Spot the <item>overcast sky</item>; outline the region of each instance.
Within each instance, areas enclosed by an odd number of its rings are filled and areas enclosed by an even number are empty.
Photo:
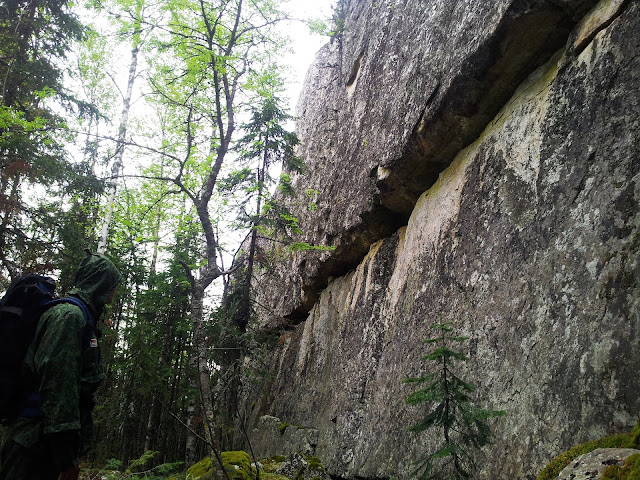
[[[287,91],[289,99],[290,114],[295,114],[295,108],[302,86],[306,72],[320,47],[329,41],[328,37],[310,33],[308,26],[300,22],[288,22],[283,25],[287,33],[292,39],[292,45],[294,52],[285,56],[285,63],[291,65],[290,85]],[[327,18],[331,16],[331,7],[336,0],[290,0],[288,8],[294,18]]]

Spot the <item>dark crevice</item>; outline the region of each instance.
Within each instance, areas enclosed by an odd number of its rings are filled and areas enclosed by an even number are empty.
[[[588,13],[588,11],[594,6],[588,2],[583,2],[576,5],[570,5],[564,0],[543,0],[547,3],[564,11],[566,15],[572,19],[577,22]]]
[[[347,88],[354,86],[355,83],[359,75],[361,66],[361,62],[363,58],[364,54],[365,53],[361,53],[356,60],[353,65],[351,73],[346,85]]]
[[[495,35],[475,52],[460,69],[474,75],[460,75],[446,88],[441,88],[432,94],[425,104],[424,110],[402,155],[386,167],[393,172],[394,181],[386,188],[380,185],[380,202],[407,217],[420,195],[434,184],[440,173],[449,166],[456,154],[473,142],[510,98],[522,82],[534,71],[549,60],[567,41],[577,22],[562,9],[549,4],[548,9],[520,14],[516,12],[506,16]]]
[[[418,123],[421,123],[424,117],[424,115],[427,109],[433,102],[437,96],[441,86],[441,82],[439,81],[438,81],[434,89],[428,98],[426,102],[425,107],[422,112],[420,116],[420,119]]]
[[[297,325],[306,321],[309,315],[309,312],[302,309],[297,309],[287,316],[283,317],[286,321],[280,326],[286,330],[292,330]]]
[[[343,477],[329,473],[329,477],[330,476],[332,480],[390,480],[391,477],[365,477],[361,476]]]
[[[343,243],[337,246],[328,259],[322,262],[306,262],[316,266],[317,270],[308,277],[312,280],[302,286],[305,300],[289,314],[284,316],[287,327],[292,327],[307,320],[310,311],[328,285],[328,279],[342,277],[355,269],[369,251],[371,245],[377,241],[390,236],[400,228],[407,224],[408,219],[391,211],[382,205],[378,205],[372,210],[362,215],[362,230],[345,232],[344,237],[355,239],[350,243]]]

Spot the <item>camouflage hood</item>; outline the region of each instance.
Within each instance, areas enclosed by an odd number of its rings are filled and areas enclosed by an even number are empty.
[[[122,277],[117,269],[111,261],[104,255],[87,252],[88,256],[82,261],[75,277],[75,287],[68,293],[81,299],[89,308],[96,321],[101,315],[107,300],[114,289],[120,282]]]

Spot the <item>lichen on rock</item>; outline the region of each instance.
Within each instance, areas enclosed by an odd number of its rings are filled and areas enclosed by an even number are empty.
[[[556,478],[556,480],[595,480],[604,479],[621,480],[629,476],[621,477],[622,470],[628,470],[635,469],[636,459],[640,457],[640,450],[634,449],[612,448],[601,448],[582,455],[571,462],[568,466],[564,468]]]

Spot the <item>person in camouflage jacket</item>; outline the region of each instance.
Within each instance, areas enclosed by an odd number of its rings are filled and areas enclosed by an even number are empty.
[[[93,397],[95,391],[105,377],[98,341],[99,332],[87,324],[84,315],[79,307],[70,303],[62,303],[48,309],[41,317],[32,343],[25,358],[26,382],[36,394],[38,399],[36,407],[37,414],[19,418],[8,427],[0,455],[0,480],[74,480],[78,478],[80,459],[91,448]],[[103,312],[105,304],[110,303],[122,276],[106,256],[88,253],[76,273],[75,287],[68,293],[85,303],[93,319],[98,320]]]

